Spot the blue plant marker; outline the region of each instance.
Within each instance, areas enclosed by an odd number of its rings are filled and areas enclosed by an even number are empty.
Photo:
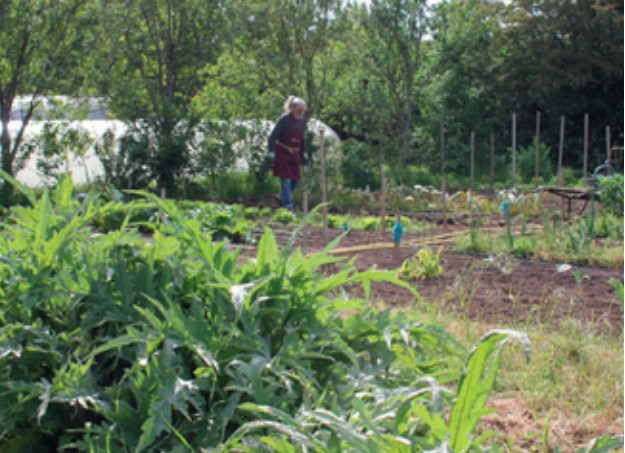
[[[512,235],[511,227],[510,210],[510,200],[503,200],[501,206],[501,211],[506,221],[506,231],[507,237],[510,247],[514,247],[514,239]]]
[[[350,228],[347,222],[346,222],[341,226],[342,230],[346,232],[350,230]]]
[[[501,211],[504,217],[509,218],[510,214],[510,204],[509,200],[503,200],[501,206]]]
[[[400,221],[396,220],[392,231],[393,235],[393,239],[395,244],[398,245],[400,244],[402,239],[403,233],[404,231]]]

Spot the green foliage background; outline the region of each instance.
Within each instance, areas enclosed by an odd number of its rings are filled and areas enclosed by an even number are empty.
[[[519,146],[530,146],[534,134],[536,110],[542,112],[541,142],[547,146],[546,160],[556,161],[550,150],[557,150],[560,115],[567,118],[564,166],[580,169],[584,113],[590,114],[590,169],[604,160],[605,125],[612,125],[612,143],[623,142],[623,10],[616,5],[591,0],[515,1],[450,0],[429,4],[422,0],[377,0],[366,3],[320,0],[270,2],[255,0],[210,1],[190,0],[75,0],[64,2],[11,0],[3,2],[0,17],[0,47],[4,51],[0,76],[0,110],[3,127],[9,123],[18,96],[25,96],[25,128],[41,100],[50,95],[99,96],[107,102],[111,116],[128,123],[130,132],[119,144],[122,168],[109,181],[121,187],[143,188],[154,181],[173,195],[180,189],[180,182],[193,173],[197,149],[203,150],[200,178],[232,166],[233,154],[226,123],[244,120],[276,120],[286,95],[297,94],[307,99],[310,116],[322,119],[343,137],[363,143],[356,159],[353,149],[347,149],[348,159],[373,169],[368,152],[383,160],[401,183],[403,169],[412,164],[439,173],[441,126],[445,134],[448,172],[468,175],[469,136],[475,131],[478,156],[488,153],[490,131],[494,132],[498,182],[505,180],[505,150],[511,142],[510,115],[517,114]],[[21,147],[25,134],[4,128],[1,137],[3,170],[13,175],[29,147]],[[261,141],[253,144],[252,173],[259,169]],[[477,159],[477,175],[488,171],[488,159]],[[197,127],[211,136],[198,145]],[[3,184],[5,205],[9,200],[11,184]],[[362,176],[355,167],[347,180]]]

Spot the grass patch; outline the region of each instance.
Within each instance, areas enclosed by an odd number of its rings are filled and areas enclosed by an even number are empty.
[[[623,436],[623,384],[624,362],[623,334],[600,332],[598,328],[581,326],[573,318],[556,328],[527,323],[496,326],[526,331],[532,343],[532,355],[529,363],[518,349],[512,348],[503,352],[501,368],[495,383],[491,406],[497,410],[496,414],[488,418],[486,425],[499,431],[496,437],[498,445],[506,445],[510,451],[553,451],[556,446],[562,451],[575,451],[582,443],[604,434]],[[461,314],[450,314],[440,309],[438,304],[425,302],[417,309],[423,313],[424,322],[441,324],[467,347],[495,326],[474,321]]]

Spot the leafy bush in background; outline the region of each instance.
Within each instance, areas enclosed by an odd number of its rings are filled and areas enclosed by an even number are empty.
[[[348,140],[343,142],[341,147],[342,155],[339,166],[340,172],[344,186],[354,189],[363,189],[368,188],[372,190],[376,190],[380,187],[379,168],[376,156],[373,149],[365,143],[352,140]]]
[[[600,199],[604,210],[614,214],[619,217],[623,217],[624,211],[624,178],[622,174],[615,174],[614,177],[599,178],[600,194]]]
[[[275,213],[273,217],[273,221],[283,224],[287,225],[295,222],[297,218],[293,212],[288,209],[284,208],[279,208]]]
[[[516,157],[517,176],[520,181],[526,183],[530,183],[534,181],[535,171],[535,163],[536,143],[534,139],[533,143],[525,147],[519,147]],[[539,148],[539,176],[542,181],[549,181],[554,175],[553,167],[550,156],[550,148],[544,143],[540,143]]]

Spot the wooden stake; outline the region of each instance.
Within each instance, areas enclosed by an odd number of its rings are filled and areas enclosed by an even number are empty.
[[[584,116],[584,131],[583,154],[583,178],[586,179],[588,172],[588,155],[589,133],[589,116],[587,112]]]
[[[306,188],[303,192],[303,204],[302,209],[304,218],[308,215],[309,211],[309,194]],[[308,228],[304,227],[303,232],[303,248],[306,249],[307,243],[307,229]]]
[[[381,221],[380,226],[380,234],[384,235],[386,228],[386,181],[382,158],[380,156],[379,162],[381,191],[380,194],[381,209],[380,218]]]
[[[474,168],[475,162],[475,132],[471,131],[470,153],[470,170],[471,188],[475,188]]]
[[[160,195],[161,199],[165,200],[166,198],[166,189],[163,187],[161,187],[160,191]],[[161,223],[163,223],[164,224],[166,219],[166,215],[164,211],[161,211],[160,214],[161,219]]]
[[[538,180],[540,173],[539,166],[540,168],[540,140],[541,112],[537,110],[536,115],[536,138],[535,161],[535,187],[539,186],[538,185]]]
[[[445,231],[447,227],[447,210],[446,187],[446,183],[445,160],[445,140],[444,127],[442,123],[440,129],[440,136],[441,158],[441,163],[442,191],[443,211],[443,227]]]
[[[490,132],[490,189],[492,190],[494,186],[495,163],[495,149],[494,136],[494,132],[492,129]]]
[[[515,112],[512,116],[512,185],[515,186],[516,184],[516,150],[517,146],[516,127],[516,115]]]
[[[307,190],[306,189],[303,193],[303,198],[302,209],[304,217],[307,215],[308,215],[309,209],[309,195]]]
[[[322,209],[323,223],[323,230],[324,236],[327,235],[328,228],[328,224],[327,199],[327,188],[326,173],[325,150],[325,130],[322,126],[319,130],[319,134],[320,150],[319,148],[320,158],[321,183],[322,201],[323,205]]]
[[[561,116],[560,127],[559,144],[559,148],[557,169],[558,181],[558,185],[563,186],[565,183],[564,178],[563,161],[564,145],[565,123],[565,116]]]
[[[611,161],[611,144],[610,125],[606,126],[606,163],[610,163]]]

